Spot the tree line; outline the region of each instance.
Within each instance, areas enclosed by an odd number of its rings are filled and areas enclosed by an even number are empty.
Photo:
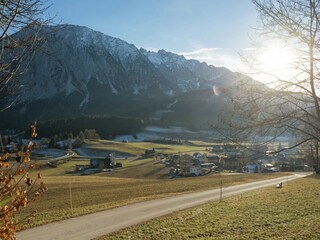
[[[145,124],[142,120],[133,118],[111,117],[79,117],[81,118],[66,119],[54,120],[50,120],[43,122],[39,123],[39,133],[44,137],[50,137],[56,134],[65,133],[71,133],[74,135],[78,135],[82,131],[86,129],[95,129],[101,138],[107,139],[111,139],[118,135],[134,134],[140,131],[144,128]]]

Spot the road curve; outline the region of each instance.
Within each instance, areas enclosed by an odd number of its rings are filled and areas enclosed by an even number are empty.
[[[219,200],[220,196],[220,189],[214,189],[201,192],[192,193],[137,203],[121,207],[65,220],[25,230],[17,233],[17,238],[21,240],[88,240],[117,231],[124,228],[150,220],[162,216],[178,211],[199,205],[210,201]],[[295,173],[294,175],[244,184],[223,188],[223,197],[227,197],[264,187],[275,185],[280,182],[284,182],[289,181],[306,176],[306,173]]]

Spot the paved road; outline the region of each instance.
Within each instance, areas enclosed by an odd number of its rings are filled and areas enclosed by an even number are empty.
[[[37,227],[17,233],[18,240],[88,240],[94,238],[137,224],[162,216],[178,211],[199,205],[214,200],[219,200],[220,196],[220,190],[216,189],[195,193],[185,194],[177,196],[143,202],[130,205],[74,218]],[[298,173],[284,177],[250,183],[229,187],[223,189],[223,197],[227,197],[264,187],[275,185],[280,182],[284,182],[296,179],[308,175],[305,173]]]

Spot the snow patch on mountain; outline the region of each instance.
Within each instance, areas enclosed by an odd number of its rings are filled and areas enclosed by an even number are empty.
[[[168,52],[162,49],[157,52],[148,51],[142,48],[140,50],[154,65],[158,66],[162,64],[166,65],[166,66],[172,70],[173,69],[179,67],[186,67],[187,60],[186,60],[184,56]]]
[[[147,56],[148,58],[153,64],[158,65],[162,64],[164,62],[160,55],[158,53],[154,52],[148,52]]]
[[[168,104],[167,108],[169,109],[173,107],[171,106],[174,106],[177,102],[178,104],[178,100],[176,97],[175,101],[171,102],[173,103]]]
[[[87,91],[85,95],[83,100],[82,101],[79,105],[79,109],[82,109],[89,101],[90,97],[90,93]]]
[[[73,79],[69,76],[65,86],[65,90],[66,96],[68,96],[72,93],[78,89],[73,85],[72,80]]]
[[[163,90],[164,94],[167,96],[174,96],[176,92],[170,89],[165,89],[167,90]]]
[[[137,85],[133,87],[133,91],[134,89],[133,94],[136,95],[141,95],[141,90],[145,91],[146,89],[147,91],[147,87],[145,86],[137,86]]]
[[[187,60],[184,56],[162,50],[155,52],[139,49],[123,40],[109,36],[86,27],[71,25],[63,25],[62,27],[48,26],[48,31],[52,33],[52,39],[46,43],[48,51],[53,52],[52,57],[36,54],[30,65],[29,73],[25,74],[23,83],[27,86],[21,96],[22,101],[27,102],[41,99],[51,99],[55,97],[71,96],[77,106],[82,110],[88,103],[94,105],[95,97],[95,91],[101,91],[102,96],[108,98],[108,94],[122,95],[129,94],[140,95],[144,97],[174,96],[181,93],[196,90],[210,88],[217,82],[227,81],[232,74],[229,70],[208,65],[195,60]],[[82,94],[82,99],[78,97],[78,93]]]
[[[112,83],[109,83],[112,93],[116,94],[117,96],[119,92],[118,91],[113,85]]]

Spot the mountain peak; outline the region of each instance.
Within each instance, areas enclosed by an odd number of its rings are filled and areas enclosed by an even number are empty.
[[[34,117],[57,116],[63,117],[67,114],[80,115],[84,113],[97,114],[108,114],[108,112],[115,112],[132,111],[121,104],[128,102],[131,104],[145,102],[145,99],[153,99],[171,96],[177,96],[182,93],[205,89],[212,89],[213,84],[217,81],[226,82],[235,81],[235,75],[227,70],[222,71],[218,68],[201,63],[195,60],[187,60],[184,56],[169,52],[162,49],[156,52],[146,50],[142,48],[138,49],[136,46],[118,38],[112,37],[84,26],[66,24],[62,25],[47,26],[50,38],[46,45],[48,52],[53,53],[49,55],[36,54],[30,65],[28,72],[21,79],[21,85],[27,86],[21,96],[23,103],[16,112],[24,112],[20,109],[28,110],[36,101],[38,107]],[[58,109],[65,109],[64,114]]]

